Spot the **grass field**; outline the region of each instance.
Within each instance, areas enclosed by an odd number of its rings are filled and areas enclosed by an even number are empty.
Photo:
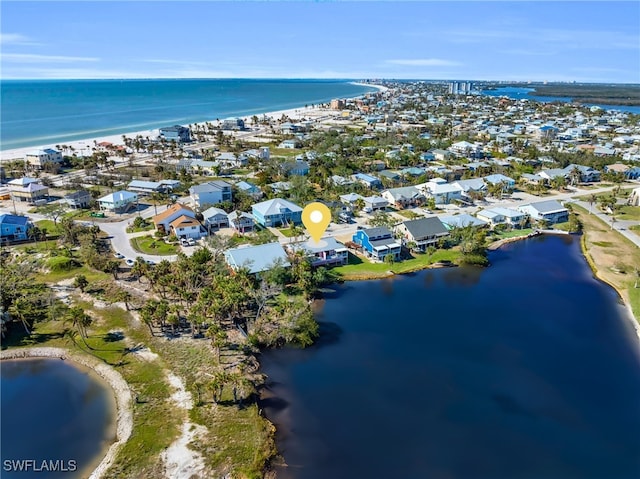
[[[449,249],[451,250],[437,250],[433,255],[421,254],[413,254],[413,258],[391,264],[385,263],[372,263],[367,259],[349,253],[349,264],[334,268],[335,271],[341,274],[343,279],[347,280],[368,279],[378,278],[388,276],[392,274],[400,274],[424,269],[431,265],[440,261],[449,261],[454,262],[459,258],[460,254],[457,250]]]
[[[131,238],[130,242],[133,248],[140,253],[154,255],[174,255],[178,253],[179,249],[176,245],[166,243],[151,236],[140,236],[142,237]]]

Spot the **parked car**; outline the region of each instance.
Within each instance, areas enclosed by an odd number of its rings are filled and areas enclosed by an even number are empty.
[[[181,245],[184,246],[189,246],[189,244],[187,240],[183,238],[180,241]]]
[[[126,265],[131,266],[133,266],[135,262],[133,259],[126,259],[125,261]]]
[[[191,246],[195,246],[196,242],[195,239],[191,238],[190,237],[187,241],[188,245]]]
[[[120,253],[116,252],[114,253],[114,257],[119,259],[123,259],[126,257]]]

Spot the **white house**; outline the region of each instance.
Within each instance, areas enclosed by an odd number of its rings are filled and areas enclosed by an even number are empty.
[[[454,184],[444,183],[427,182],[416,186],[428,198],[433,198],[436,204],[447,204],[452,201],[461,199],[463,190],[460,186]]]
[[[125,212],[136,205],[138,201],[138,194],[131,192],[122,190],[110,194],[98,199],[98,203],[101,210],[106,210],[118,213]]]
[[[60,164],[63,160],[61,152],[54,149],[46,148],[48,149],[37,150],[27,153],[25,157],[26,162],[30,165],[40,169],[44,168],[48,164]]]
[[[533,220],[543,220],[553,224],[568,221],[568,210],[555,200],[548,200],[546,201],[538,202],[520,206],[518,209],[522,212],[528,214]]]

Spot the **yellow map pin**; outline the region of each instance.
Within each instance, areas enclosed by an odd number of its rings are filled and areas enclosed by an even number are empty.
[[[331,212],[327,206],[319,202],[315,202],[307,205],[302,212],[302,222],[315,242],[319,242],[326,230],[331,220]]]

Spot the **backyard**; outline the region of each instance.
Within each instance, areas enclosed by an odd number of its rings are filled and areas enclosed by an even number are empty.
[[[132,246],[136,251],[144,254],[157,255],[174,255],[178,253],[179,247],[173,244],[169,244],[164,241],[150,236],[142,236],[129,239]]]

